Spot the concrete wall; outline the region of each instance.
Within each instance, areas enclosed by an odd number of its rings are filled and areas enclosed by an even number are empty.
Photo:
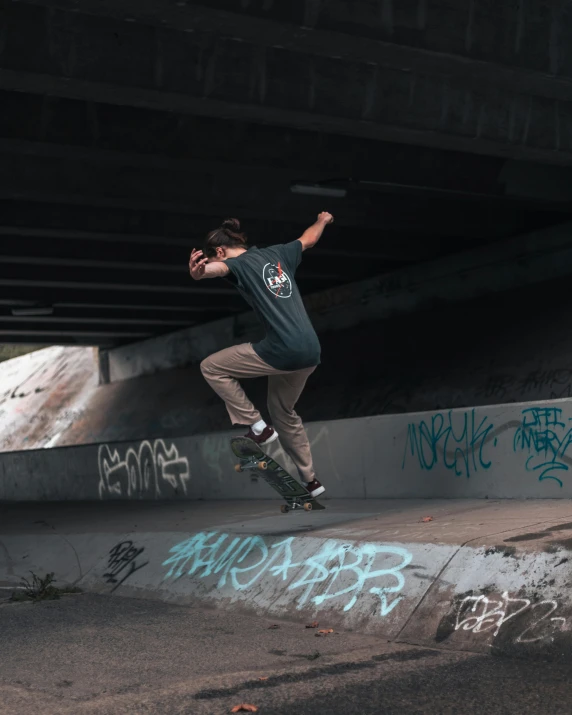
[[[376,280],[311,297],[313,317],[322,328],[322,364],[309,381],[296,409],[309,422],[572,397],[572,333],[568,328],[572,299],[568,276],[546,279],[549,274],[569,270],[568,227],[561,227],[552,234],[542,233],[490,253],[459,257],[398,274],[381,282]],[[185,331],[142,344],[129,346],[109,356],[111,364],[121,353],[125,358],[124,366],[134,374],[152,368],[158,372],[98,385],[97,364],[90,348],[49,348],[0,364],[0,451],[106,442],[182,437],[228,429],[229,421],[224,405],[203,380],[195,360],[222,346],[251,338],[240,319],[234,326],[224,321],[200,327],[200,337]],[[266,383],[264,379],[244,382],[249,395],[264,412]],[[501,287],[520,281],[522,285],[501,291]],[[497,261],[492,267],[484,262],[494,254]],[[184,367],[165,369],[189,360],[193,363]]]
[[[565,398],[572,396],[572,335],[567,328],[568,317],[572,312],[572,298],[569,279],[560,279],[498,295],[493,295],[358,327],[341,333],[323,336],[323,363],[312,380],[307,403],[302,398],[301,413],[309,418],[350,417]]]
[[[315,328],[321,334],[404,315],[418,310],[508,291],[569,275],[572,271],[572,224],[568,223],[504,242],[421,264],[393,273],[307,296],[305,302]],[[240,342],[253,342],[260,339],[260,329],[253,313],[244,314],[111,350],[108,355],[109,379],[113,382],[196,363],[213,352]]]
[[[568,328],[568,316],[572,314],[572,296],[567,278],[505,293],[442,306],[322,335],[323,363],[310,379],[297,408],[307,422],[507,403],[538,401],[572,397],[572,333]],[[95,361],[89,348],[51,348],[0,364],[0,451],[159,438],[169,439],[228,429],[229,421],[223,403],[204,381],[196,364],[98,387]],[[246,390],[255,403],[264,409],[266,384],[264,379],[245,382]]]
[[[540,403],[528,403],[312,423],[309,432],[318,473],[328,488],[328,498],[431,497],[572,498],[572,479],[568,474],[572,461],[572,399]],[[272,493],[269,487],[251,474],[235,474],[228,432],[184,438],[6,453],[0,455],[0,500],[187,499],[225,499],[268,498]],[[274,456],[292,470],[292,465],[279,447],[271,448]]]

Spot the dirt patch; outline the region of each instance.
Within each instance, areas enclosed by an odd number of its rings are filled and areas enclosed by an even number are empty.
[[[568,538],[570,539],[566,539],[558,540],[550,542],[552,545],[566,549],[572,551],[572,538]]]
[[[489,556],[495,554],[501,554],[505,558],[511,557],[515,557],[516,551],[516,547],[512,546],[499,545],[495,545],[495,546],[487,548],[484,553],[485,556]]]
[[[544,531],[540,532],[532,532],[511,537],[504,540],[505,543],[530,541],[532,540],[539,539],[551,534],[551,531]]]

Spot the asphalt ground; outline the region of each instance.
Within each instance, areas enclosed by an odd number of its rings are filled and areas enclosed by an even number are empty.
[[[546,715],[572,713],[572,666],[565,662],[510,659],[466,652],[452,652],[406,644],[392,644],[373,635],[343,632],[316,635],[320,629],[328,630],[328,622],[311,629],[300,619],[286,622],[219,611],[178,606],[159,601],[82,594],[36,603],[10,603],[4,590],[0,604],[0,714],[21,715],[146,713],[156,715],[216,715],[229,712],[242,702],[255,705],[261,715],[370,715],[382,713],[425,714],[430,713]]]

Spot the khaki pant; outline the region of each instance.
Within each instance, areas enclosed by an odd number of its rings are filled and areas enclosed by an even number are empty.
[[[259,357],[250,344],[243,344],[225,349],[210,356],[201,363],[202,374],[213,389],[224,401],[233,424],[251,425],[262,419],[261,414],[257,411],[244,392],[238,380],[268,375],[268,408],[273,425],[279,435],[282,447],[294,462],[303,480],[309,482],[315,478],[309,442],[301,419],[293,409],[310,375],[316,367],[293,371],[283,371],[273,368]]]

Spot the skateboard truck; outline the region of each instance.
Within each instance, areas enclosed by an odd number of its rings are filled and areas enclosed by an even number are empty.
[[[235,464],[235,470],[240,473],[246,470],[259,469],[263,471],[267,469],[268,465],[266,461],[248,460],[242,463]]]
[[[298,508],[302,508],[306,511],[311,511],[313,507],[311,502],[302,502],[298,500],[292,500],[291,504],[287,504],[281,505],[280,510],[283,513],[287,513],[291,510],[294,510]]]
[[[259,470],[266,471],[268,468],[268,462],[261,460],[257,460],[253,458],[253,459],[244,460],[240,463],[235,464],[235,470],[240,473],[249,470]],[[292,497],[289,501],[289,503],[281,505],[280,510],[283,513],[287,513],[291,510],[302,508],[306,511],[311,511],[313,507],[312,503],[309,501],[303,501],[298,497]]]

